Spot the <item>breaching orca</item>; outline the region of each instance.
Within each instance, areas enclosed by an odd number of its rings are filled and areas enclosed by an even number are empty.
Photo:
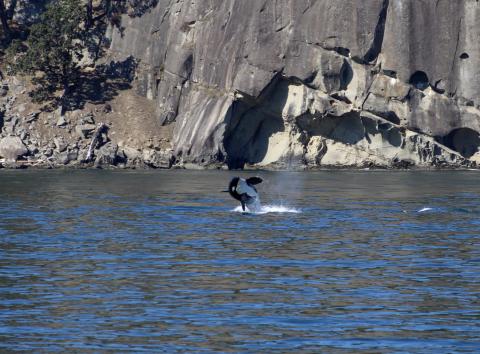
[[[253,177],[245,179],[238,177],[234,177],[229,184],[228,191],[231,196],[235,199],[241,202],[242,208],[244,212],[247,206],[250,209],[254,209],[259,200],[258,192],[254,186],[258,184],[262,183],[262,179],[258,177]]]

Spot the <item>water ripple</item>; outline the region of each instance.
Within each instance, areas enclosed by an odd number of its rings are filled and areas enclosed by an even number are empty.
[[[265,183],[259,187],[265,209],[256,215],[244,215],[233,200],[219,191],[233,174],[226,172],[177,171],[124,173],[97,171],[58,172],[15,171],[0,176],[0,351],[40,352],[229,352],[376,352],[415,353],[476,352],[480,347],[480,254],[479,189],[475,175],[467,172],[446,173],[380,172],[265,173]]]

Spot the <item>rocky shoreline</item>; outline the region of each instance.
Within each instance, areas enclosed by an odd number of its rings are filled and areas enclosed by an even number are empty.
[[[32,103],[29,94],[29,79],[10,76],[0,82],[0,168],[38,168],[43,169],[64,168],[169,168],[173,165],[169,130],[155,125],[153,115],[149,110],[148,103],[128,91],[123,92],[118,98],[97,104],[91,104],[76,110],[63,112],[61,108],[54,109]],[[136,117],[141,123],[129,118],[136,111]],[[140,104],[144,106],[142,115],[139,108]]]
[[[65,165],[46,162],[33,163],[27,160],[19,160],[15,162],[6,162],[0,160],[0,170],[84,170],[173,170],[206,170],[230,170],[232,171],[239,170],[247,172],[257,171],[286,172],[303,172],[334,171],[390,171],[394,172],[399,171],[436,171],[440,172],[449,171],[480,171],[480,167],[476,165],[468,166],[434,166],[428,167],[410,166],[406,167],[394,166],[387,167],[383,166],[331,166],[296,168],[286,168],[265,166],[265,167],[247,167],[240,169],[229,169],[227,165],[220,165],[216,164],[207,166],[190,164],[186,165],[176,165],[157,167],[150,165],[146,163],[138,162],[134,164],[125,163],[111,164],[97,164],[94,162],[87,163],[80,161],[75,161]]]
[[[307,137],[305,131],[311,128],[312,121],[291,123],[287,115],[284,119],[285,129],[282,138],[288,142],[288,148],[273,146],[260,163],[232,164],[233,151],[229,156],[218,156],[218,160],[189,161],[175,154],[171,131],[165,131],[162,138],[155,136],[149,137],[148,133],[159,131],[166,128],[148,125],[148,119],[155,121],[155,116],[147,113],[142,119],[141,125],[123,127],[123,135],[120,127],[132,121],[122,114],[124,98],[64,113],[61,109],[51,110],[31,104],[27,91],[28,80],[22,81],[15,77],[10,77],[1,84],[0,96],[0,168],[13,169],[99,169],[234,169],[257,170],[293,170],[298,171],[342,169],[383,169],[398,170],[407,169],[436,170],[477,168],[477,163],[464,157],[422,134],[410,132],[401,126],[363,112],[359,118],[364,126],[370,123],[370,132],[364,132],[363,140],[379,134],[385,141],[402,140],[402,149],[411,151],[402,159],[397,159],[399,148],[389,158],[387,146],[381,145],[388,153],[368,155],[368,150],[363,150],[365,155],[357,158],[362,150],[360,144],[351,144],[318,137]],[[339,111],[337,121],[341,122],[341,109],[349,109],[348,104],[337,102],[328,109]],[[132,131],[139,128],[137,140],[132,139]],[[305,129],[303,133],[297,129],[303,124]],[[328,154],[332,154],[330,165],[327,161]],[[287,111],[293,112],[296,107],[290,106]],[[138,112],[138,107],[134,104],[131,108]],[[354,150],[354,159],[348,156]],[[274,97],[269,102],[275,102]]]
[[[42,140],[35,134],[34,128],[24,128],[23,124],[35,124],[37,113],[33,116],[29,115],[25,120],[11,119],[4,120],[4,130],[15,132],[5,134],[0,140],[0,156],[4,157],[0,162],[0,167],[9,168],[23,168],[27,167],[44,168],[86,168],[90,167],[97,168],[171,168],[171,156],[167,151],[151,148],[140,150],[126,146],[121,146],[111,141],[108,135],[110,128],[108,124],[95,122],[93,115],[89,114],[80,117],[78,125],[71,126],[61,117],[57,123],[57,127],[63,128],[69,137],[56,133],[50,141]]]

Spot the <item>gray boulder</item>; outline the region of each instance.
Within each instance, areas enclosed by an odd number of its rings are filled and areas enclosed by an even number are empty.
[[[55,162],[61,165],[66,165],[73,161],[77,160],[78,158],[78,150],[74,150],[70,151],[64,151],[55,155],[54,159],[54,163]]]
[[[64,115],[60,115],[58,119],[56,125],[59,127],[63,127],[67,125],[68,124],[66,120]]]
[[[63,165],[67,165],[70,161],[69,155],[67,151],[63,151],[65,152],[58,153],[55,157],[56,162],[59,164]]]
[[[88,137],[96,128],[96,125],[94,124],[80,124],[75,127],[75,130],[78,136],[84,138]]]
[[[133,161],[142,158],[142,152],[137,149],[131,147],[125,146],[123,146],[122,149],[123,153],[128,160]]]
[[[30,113],[25,117],[25,121],[26,123],[30,123],[37,120],[40,113],[39,111],[35,111],[35,112]]]
[[[142,155],[143,159],[145,163],[151,167],[158,168],[170,168],[172,164],[172,151],[159,151],[152,149],[144,149]]]
[[[49,157],[53,155],[53,149],[49,148],[48,148],[44,150],[44,155],[47,157]]]
[[[10,136],[4,138],[0,140],[0,156],[4,157],[6,161],[10,162],[14,162],[20,157],[27,154],[28,150],[24,143],[19,137],[14,137]]]
[[[96,159],[95,160],[95,166],[103,166],[116,165],[117,161],[118,146],[117,145],[110,142],[101,147],[100,149],[95,152]]]
[[[0,97],[3,97],[7,96],[8,92],[9,89],[8,84],[0,84]]]
[[[56,148],[58,152],[63,152],[67,149],[68,145],[65,140],[64,138],[60,137],[55,137],[53,140]]]
[[[93,113],[89,113],[81,117],[81,123],[84,124],[95,124],[94,116]]]

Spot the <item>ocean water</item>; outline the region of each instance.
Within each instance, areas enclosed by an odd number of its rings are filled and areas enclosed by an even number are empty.
[[[0,352],[62,352],[95,353],[104,352],[289,353],[480,353],[480,171],[425,172],[375,171],[271,172],[178,171],[0,171]],[[260,175],[265,182],[258,186],[263,207],[256,213],[242,213],[236,201],[223,192],[232,176]]]

